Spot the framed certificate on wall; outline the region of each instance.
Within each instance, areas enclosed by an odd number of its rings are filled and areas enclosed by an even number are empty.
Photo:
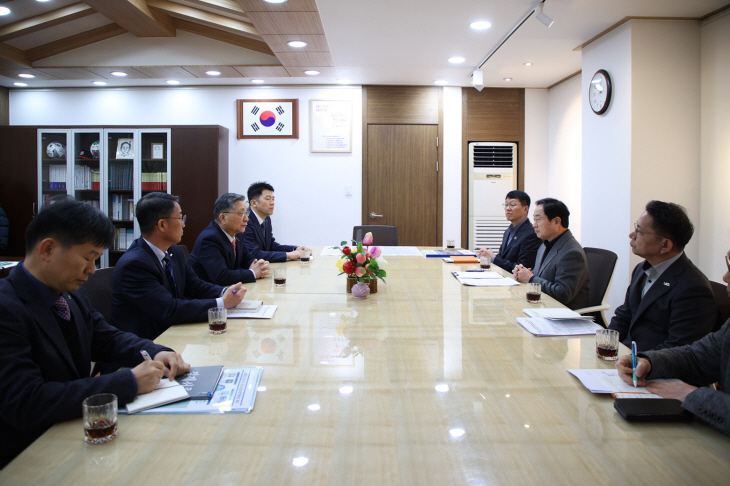
[[[278,100],[237,100],[238,139],[299,139],[299,124],[298,99],[280,99]]]
[[[311,100],[310,118],[311,152],[336,152],[352,153],[352,105],[350,100]]]

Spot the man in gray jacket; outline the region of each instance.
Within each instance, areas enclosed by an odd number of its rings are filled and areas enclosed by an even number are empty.
[[[717,332],[709,334],[700,340],[688,345],[639,354],[636,372],[639,386],[646,386],[648,391],[668,398],[680,400],[684,408],[726,435],[730,435],[730,357],[730,319]],[[630,354],[620,358],[616,365],[622,379],[628,384],[632,384],[632,367]],[[727,272],[722,279],[728,284],[728,291],[730,295],[730,251],[725,258]],[[678,378],[683,382],[649,381],[659,378]],[[722,392],[706,386],[717,382],[723,383]]]
[[[569,229],[569,210],[563,202],[552,198],[538,200],[533,216],[534,221],[533,226],[538,237],[544,241],[538,250],[534,270],[519,264],[512,270],[516,280],[522,283],[539,283],[543,292],[572,309],[588,307],[588,292],[589,276],[587,259],[582,247],[573,236]]]

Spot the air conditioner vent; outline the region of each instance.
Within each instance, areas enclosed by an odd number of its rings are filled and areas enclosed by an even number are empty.
[[[505,146],[486,145],[482,146],[473,146],[473,167],[478,168],[496,167],[507,168],[512,168],[514,161],[514,145]]]

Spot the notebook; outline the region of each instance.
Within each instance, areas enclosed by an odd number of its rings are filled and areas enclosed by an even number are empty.
[[[202,399],[209,400],[213,395],[217,387],[223,365],[214,366],[192,367],[189,372],[176,378],[176,380],[187,392],[191,400]]]
[[[174,381],[171,382],[166,383],[163,387],[157,388],[150,393],[139,395],[131,402],[126,405],[126,410],[129,415],[140,411],[183,400],[188,399],[189,395],[183,386]],[[162,383],[168,380],[161,380]]]

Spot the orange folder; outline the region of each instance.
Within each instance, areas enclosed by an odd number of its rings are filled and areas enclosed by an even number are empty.
[[[474,256],[452,256],[453,263],[479,263],[479,260]]]

